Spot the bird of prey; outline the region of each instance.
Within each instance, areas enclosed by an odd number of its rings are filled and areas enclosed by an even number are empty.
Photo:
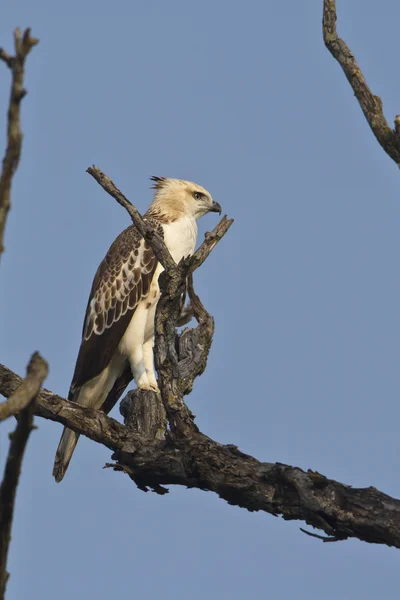
[[[156,306],[160,295],[158,279],[163,269],[157,260],[149,243],[143,239],[135,226],[131,225],[120,234],[111,246],[95,275],[86,310],[81,343],[68,398],[84,406],[109,412],[133,377],[138,388],[157,391],[158,387],[153,365],[154,323]],[[154,193],[154,198],[144,218],[162,237],[173,258],[177,263],[184,257],[193,254],[197,236],[197,219],[210,211],[221,213],[221,206],[213,200],[209,192],[201,186],[189,181],[160,177],[152,177]],[[77,433],[65,427],[56,453],[53,474],[57,483],[63,479],[79,437]]]

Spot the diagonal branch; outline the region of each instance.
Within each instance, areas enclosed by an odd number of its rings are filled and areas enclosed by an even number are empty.
[[[136,447],[136,438],[131,436],[128,429],[110,417],[106,417],[103,412],[86,408],[71,402],[45,389],[41,389],[37,397],[38,399],[35,411],[38,416],[60,423],[113,450],[134,451]],[[3,396],[8,397],[15,392],[24,380],[0,363],[0,392]]]
[[[7,146],[3,162],[2,171],[0,175],[0,257],[4,249],[4,233],[8,212],[10,208],[10,197],[12,181],[13,176],[18,166],[21,152],[22,136],[20,125],[20,102],[27,92],[23,87],[24,67],[26,58],[33,46],[37,44],[38,40],[30,36],[30,28],[26,29],[22,36],[19,27],[14,31],[15,55],[11,56],[0,47],[0,59],[10,68],[12,75],[12,82],[8,113],[7,138]]]
[[[143,218],[135,207],[122,193],[116,186],[112,180],[107,176],[97,167],[94,165],[86,170],[98,182],[101,187],[117,201],[122,207],[126,209],[136,227],[142,236],[150,243],[157,258],[165,269],[169,268],[171,269],[176,268],[176,264],[169,252],[163,240]]]
[[[394,131],[389,125],[383,113],[382,100],[377,96],[373,95],[354,57],[346,43],[338,36],[336,28],[337,17],[335,0],[324,0],[323,7],[323,36],[326,47],[341,66],[351,86],[370,127],[379,143],[384,150],[394,161],[400,167],[400,141],[398,129],[400,116],[396,117]]]
[[[6,570],[8,550],[10,542],[15,500],[22,462],[26,446],[30,433],[33,429],[34,403],[35,398],[48,372],[48,366],[46,362],[38,353],[34,353],[28,366],[26,380],[16,381],[17,386],[9,398],[12,414],[16,414],[16,409],[21,408],[18,423],[14,432],[11,436],[11,441],[3,479],[0,488],[0,600],[4,599],[6,585],[9,575]]]
[[[400,501],[390,497],[372,487],[357,489],[330,479],[310,470],[306,472],[298,468],[278,463],[264,463],[239,451],[236,446],[219,444],[198,431],[182,437],[168,435],[166,441],[152,440],[138,434],[99,411],[86,409],[74,403],[69,402],[46,390],[41,390],[35,411],[39,416],[56,421],[116,451],[117,467],[141,482],[141,489],[152,488],[161,493],[165,492],[164,485],[180,485],[214,492],[229,503],[253,511],[262,511],[275,515],[280,515],[287,520],[301,520],[325,532],[330,538],[341,539],[352,537],[368,542],[383,544],[400,548]],[[0,393],[9,397],[21,383],[21,378],[5,367],[0,365]]]

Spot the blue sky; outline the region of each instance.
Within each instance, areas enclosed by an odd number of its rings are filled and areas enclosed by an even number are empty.
[[[149,176],[157,175],[191,179],[205,186],[236,223],[195,276],[196,289],[217,323],[207,372],[198,380],[188,402],[202,431],[220,442],[232,444],[264,461],[277,461],[308,468],[357,487],[373,486],[396,497],[400,495],[399,369],[400,243],[399,170],[375,142],[343,73],[323,45],[321,31],[322,0],[247,3],[170,1],[68,2],[18,0],[1,8],[0,45],[11,51],[13,28],[30,26],[40,42],[29,57],[26,76],[27,97],[23,100],[24,151],[14,187],[0,274],[1,361],[22,374],[32,351],[38,349],[51,363],[46,386],[62,395],[67,394],[77,353],[86,301],[94,272],[115,236],[128,224],[127,215],[84,171],[95,162],[143,212],[151,200]],[[32,434],[19,488],[9,565],[8,599],[132,598],[233,599],[270,595],[278,600],[294,597],[310,600],[397,598],[400,581],[397,550],[353,541],[324,545],[298,531],[302,524],[229,506],[210,493],[171,487],[168,497],[141,493],[126,476],[102,469],[111,452],[82,438],[64,482],[56,486],[50,473],[62,426],[37,419],[38,429]],[[399,3],[356,0],[338,3],[339,32],[351,47],[374,93],[381,96],[389,123],[400,110],[400,77],[397,72]],[[10,73],[0,64],[0,134],[4,146]],[[11,421],[1,428],[1,467],[7,452]],[[201,234],[215,225],[215,215],[201,221]]]

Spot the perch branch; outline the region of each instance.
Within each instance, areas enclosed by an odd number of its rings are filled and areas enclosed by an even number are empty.
[[[335,0],[324,0],[323,7],[323,34],[324,42],[327,48],[342,68],[352,88],[367,121],[378,142],[384,150],[393,160],[400,167],[400,140],[397,130],[398,128],[399,116],[396,117],[394,130],[390,127],[384,115],[383,111],[382,100],[371,92],[361,71],[354,57],[346,43],[338,36],[336,26],[337,16]]]
[[[35,412],[39,416],[62,424],[113,450],[119,450],[131,452],[135,451],[136,445],[140,440],[136,440],[135,436],[131,437],[129,429],[125,427],[112,418],[108,417],[102,412],[82,407],[78,404],[68,401],[45,389],[41,389],[37,397],[37,402]],[[7,398],[22,384],[23,379],[4,366],[0,364],[0,393]]]
[[[27,377],[25,381],[17,378],[15,388],[8,401],[11,407],[11,414],[15,414],[20,409],[18,423],[14,432],[11,436],[9,452],[5,467],[4,476],[0,488],[0,600],[4,599],[6,585],[9,575],[6,571],[8,550],[11,537],[11,532],[16,493],[25,449],[30,433],[33,428],[34,400],[48,372],[48,365],[38,353],[34,353],[27,368]]]
[[[171,434],[186,435],[197,431],[193,418],[183,399],[184,395],[190,392],[195,377],[204,371],[211,343],[214,326],[212,318],[205,322],[199,324],[197,347],[203,347],[197,372],[193,371],[186,380],[182,380],[176,349],[176,326],[182,309],[181,300],[186,290],[186,282],[189,281],[189,292],[193,291],[191,276],[195,270],[204,262],[215,246],[228,230],[233,223],[233,219],[228,219],[225,215],[212,232],[206,235],[205,239],[193,256],[179,262],[178,269],[165,271],[160,277],[159,281],[161,293],[161,297],[157,305],[155,324],[155,364],[158,375],[158,381],[171,429]],[[196,298],[193,292],[191,299],[191,304],[196,303]],[[200,304],[196,306],[200,311]],[[207,313],[203,312],[202,317]]]
[[[400,501],[390,497],[372,487],[357,489],[327,478],[318,473],[278,463],[263,463],[239,451],[236,446],[219,444],[199,432],[180,437],[169,435],[165,441],[151,440],[134,433],[128,428],[98,411],[86,409],[67,401],[48,391],[41,389],[35,411],[37,415],[56,421],[114,450],[118,468],[141,481],[142,489],[146,485],[162,493],[160,486],[175,484],[214,492],[229,503],[253,511],[262,511],[275,515],[282,515],[285,520],[300,520],[325,532],[329,537],[344,538],[354,537],[367,542],[384,544],[400,548]],[[9,397],[21,383],[21,378],[5,367],[0,365],[0,393]]]
[[[12,75],[11,91],[8,112],[7,135],[7,146],[3,160],[2,169],[0,176],[0,257],[4,249],[4,233],[7,216],[11,205],[10,197],[12,181],[13,176],[18,166],[21,152],[22,136],[20,125],[20,102],[27,92],[23,87],[24,70],[25,60],[33,46],[37,44],[38,40],[30,36],[30,29],[26,29],[22,36],[19,27],[14,31],[15,55],[11,56],[6,53],[4,49],[0,48],[0,59],[10,68]]]

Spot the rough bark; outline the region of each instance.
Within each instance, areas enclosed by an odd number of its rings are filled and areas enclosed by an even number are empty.
[[[400,501],[389,496],[371,487],[358,489],[338,482],[310,470],[306,472],[298,468],[278,463],[261,462],[241,452],[233,445],[222,445],[196,430],[186,435],[174,434],[171,430],[167,434],[165,440],[154,438],[138,433],[139,426],[130,427],[117,422],[100,411],[85,409],[45,390],[40,390],[35,411],[39,416],[59,422],[114,450],[113,458],[116,462],[112,467],[127,473],[142,490],[152,489],[158,493],[166,493],[165,485],[180,485],[214,492],[229,503],[253,511],[262,511],[291,520],[301,520],[325,532],[331,541],[354,537],[367,542],[384,544],[400,548]],[[0,366],[0,393],[10,395],[21,384],[21,379],[4,366]],[[125,402],[124,408],[125,422],[130,425],[137,418],[131,404]]]
[[[400,166],[400,138],[399,133],[400,115],[395,116],[395,129],[390,127],[383,113],[383,106],[381,98],[372,93],[354,57],[346,43],[338,36],[336,26],[337,17],[335,0],[324,0],[323,7],[323,36],[326,47],[341,66],[352,88],[367,121],[378,142],[387,154]]]
[[[26,378],[21,383],[21,384],[8,399],[0,404],[0,421],[4,420],[10,416],[17,415],[24,410],[40,390],[42,382],[47,375],[48,369],[47,363],[42,359],[38,353],[34,353],[28,365]]]
[[[9,397],[8,403],[12,404],[12,415],[16,406],[20,409],[16,428],[10,437],[10,446],[2,482],[0,488],[0,600],[4,600],[6,585],[9,575],[6,569],[9,544],[11,539],[11,532],[16,494],[24,454],[29,435],[33,428],[33,419],[35,408],[35,398],[48,372],[48,365],[36,352],[32,357],[28,366],[26,380],[19,379],[18,384]]]
[[[166,440],[167,428],[168,423],[164,406],[158,394],[148,391],[136,389],[127,393],[120,405],[120,412],[124,419],[125,424],[134,432],[136,432],[140,435],[151,440]]]
[[[6,585],[9,575],[6,569],[16,494],[25,449],[29,435],[33,427],[33,406],[34,400],[47,374],[47,364],[36,352],[32,357],[28,367],[27,377],[8,399],[7,401],[0,404],[0,421],[12,415],[18,415],[18,424],[12,436],[3,479],[0,488],[0,600],[4,599]],[[13,177],[18,165],[21,153],[22,135],[20,124],[20,103],[26,92],[23,86],[25,60],[31,49],[38,41],[30,36],[30,29],[26,29],[21,37],[21,31],[17,28],[14,33],[15,55],[11,56],[4,49],[0,48],[0,59],[10,68],[12,76],[11,90],[7,117],[7,144],[0,174],[0,258],[4,249],[4,234],[7,217],[11,205],[10,196]]]
[[[38,40],[30,36],[30,29],[26,29],[22,36],[19,27],[14,32],[15,56],[10,56],[4,49],[0,48],[0,59],[10,68],[12,75],[12,81],[10,98],[8,112],[7,135],[7,148],[3,159],[2,170],[0,177],[0,258],[4,248],[4,233],[7,217],[10,207],[10,197],[12,181],[13,176],[18,166],[21,152],[22,136],[20,124],[20,103],[22,99],[27,93],[23,86],[24,68],[26,58],[33,46],[37,44]]]

